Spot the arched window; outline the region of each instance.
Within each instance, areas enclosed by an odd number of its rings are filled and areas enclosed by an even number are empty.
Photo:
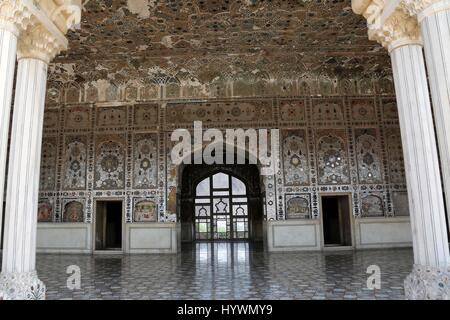
[[[198,240],[240,239],[248,239],[248,206],[247,189],[245,183],[235,177],[222,172],[219,172],[208,177],[198,183],[196,187],[195,208],[195,238]]]

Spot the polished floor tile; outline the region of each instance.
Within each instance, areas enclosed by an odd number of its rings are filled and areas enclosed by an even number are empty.
[[[47,284],[47,299],[319,299],[404,299],[403,280],[411,270],[413,261],[412,249],[391,249],[381,250],[285,253],[266,253],[260,247],[245,243],[198,243],[194,245],[184,246],[181,253],[177,255],[67,255],[39,254],[37,258],[38,276]],[[77,265],[81,271],[81,289],[70,290],[67,286],[67,266]],[[367,280],[372,275],[367,273],[367,268],[372,265],[380,267],[380,289],[368,289]]]

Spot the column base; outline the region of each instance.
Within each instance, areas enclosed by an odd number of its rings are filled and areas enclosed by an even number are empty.
[[[427,266],[414,265],[411,274],[408,275],[404,281],[405,295],[406,299],[413,300],[450,300],[450,266],[446,268],[439,268]]]
[[[45,295],[46,289],[45,285],[42,281],[38,279],[36,271],[21,273],[0,273],[0,300],[45,300]]]

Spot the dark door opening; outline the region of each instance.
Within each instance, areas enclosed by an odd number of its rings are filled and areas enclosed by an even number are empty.
[[[350,209],[348,196],[322,196],[323,231],[325,246],[352,246],[351,235]]]
[[[122,201],[97,201],[96,208],[96,233],[95,250],[122,250]]]

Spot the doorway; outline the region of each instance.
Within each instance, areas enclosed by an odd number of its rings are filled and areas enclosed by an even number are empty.
[[[182,242],[206,241],[254,241],[259,242],[263,240],[263,214],[259,170],[256,165],[194,165],[185,165],[182,171],[181,191],[178,209],[180,215]]]
[[[96,204],[95,237],[95,250],[112,250],[110,251],[122,250],[122,225],[123,201],[97,201]]]
[[[222,172],[218,172],[204,179],[196,185],[195,195],[194,230],[196,240],[248,240],[249,236],[248,209],[248,204],[247,189],[245,183],[238,178]]]
[[[337,196],[321,196],[322,212],[323,234],[324,246],[328,247],[339,246],[352,246],[351,217],[349,197],[348,195],[341,195]]]

